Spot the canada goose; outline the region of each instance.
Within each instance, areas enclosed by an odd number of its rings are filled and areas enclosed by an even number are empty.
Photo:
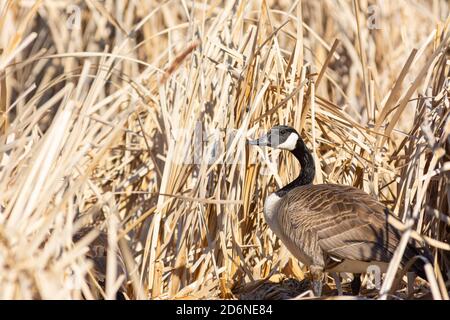
[[[377,265],[384,273],[400,240],[400,233],[387,223],[388,211],[382,204],[360,189],[349,186],[334,184],[312,185],[315,174],[315,166],[313,156],[296,130],[288,126],[281,125],[274,127],[265,135],[256,140],[248,140],[249,145],[266,146],[290,151],[301,164],[301,172],[296,179],[267,197],[264,206],[264,216],[270,228],[298,260],[309,266],[313,281],[313,292],[320,297],[324,271],[339,272],[364,273],[370,265]],[[419,252],[409,243],[402,261],[402,266]],[[419,258],[412,270],[424,278],[423,264]]]

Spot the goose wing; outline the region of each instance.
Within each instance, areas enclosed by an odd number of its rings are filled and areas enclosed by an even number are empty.
[[[341,259],[348,259],[362,261],[374,261],[387,262],[391,258],[400,238],[398,232],[388,225],[383,205],[361,190],[356,188],[339,185],[310,185],[296,188],[287,194],[283,199],[279,209],[279,222],[287,234],[297,245],[302,246],[304,251],[314,255],[321,251],[330,257]]]

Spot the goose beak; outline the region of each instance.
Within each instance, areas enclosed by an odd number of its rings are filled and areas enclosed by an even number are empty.
[[[247,140],[247,143],[250,145],[265,146],[269,145],[269,140],[267,135],[265,135],[260,138],[255,140]]]

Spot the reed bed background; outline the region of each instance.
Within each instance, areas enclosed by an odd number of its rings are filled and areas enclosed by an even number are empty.
[[[425,298],[448,299],[449,251],[450,158],[449,81],[450,72],[449,5],[446,0],[355,1],[221,0],[28,1],[0,1],[0,285],[0,299],[61,299],[108,298],[151,299],[218,298],[280,299],[308,295],[308,269],[293,258],[265,224],[262,212],[264,197],[299,174],[298,165],[290,155],[246,146],[246,137],[253,137],[279,123],[295,126],[313,151],[317,167],[316,183],[340,183],[361,188],[376,197],[402,220],[403,240],[379,289],[370,290],[371,278],[365,277],[366,298]],[[434,259],[428,265],[428,281],[417,281],[414,292],[393,281],[405,243],[411,238],[430,249]],[[324,299],[335,295],[333,280],[329,277]]]

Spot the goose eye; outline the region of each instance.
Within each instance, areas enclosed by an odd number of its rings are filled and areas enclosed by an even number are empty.
[[[286,132],[283,128],[280,132],[283,136]]]

